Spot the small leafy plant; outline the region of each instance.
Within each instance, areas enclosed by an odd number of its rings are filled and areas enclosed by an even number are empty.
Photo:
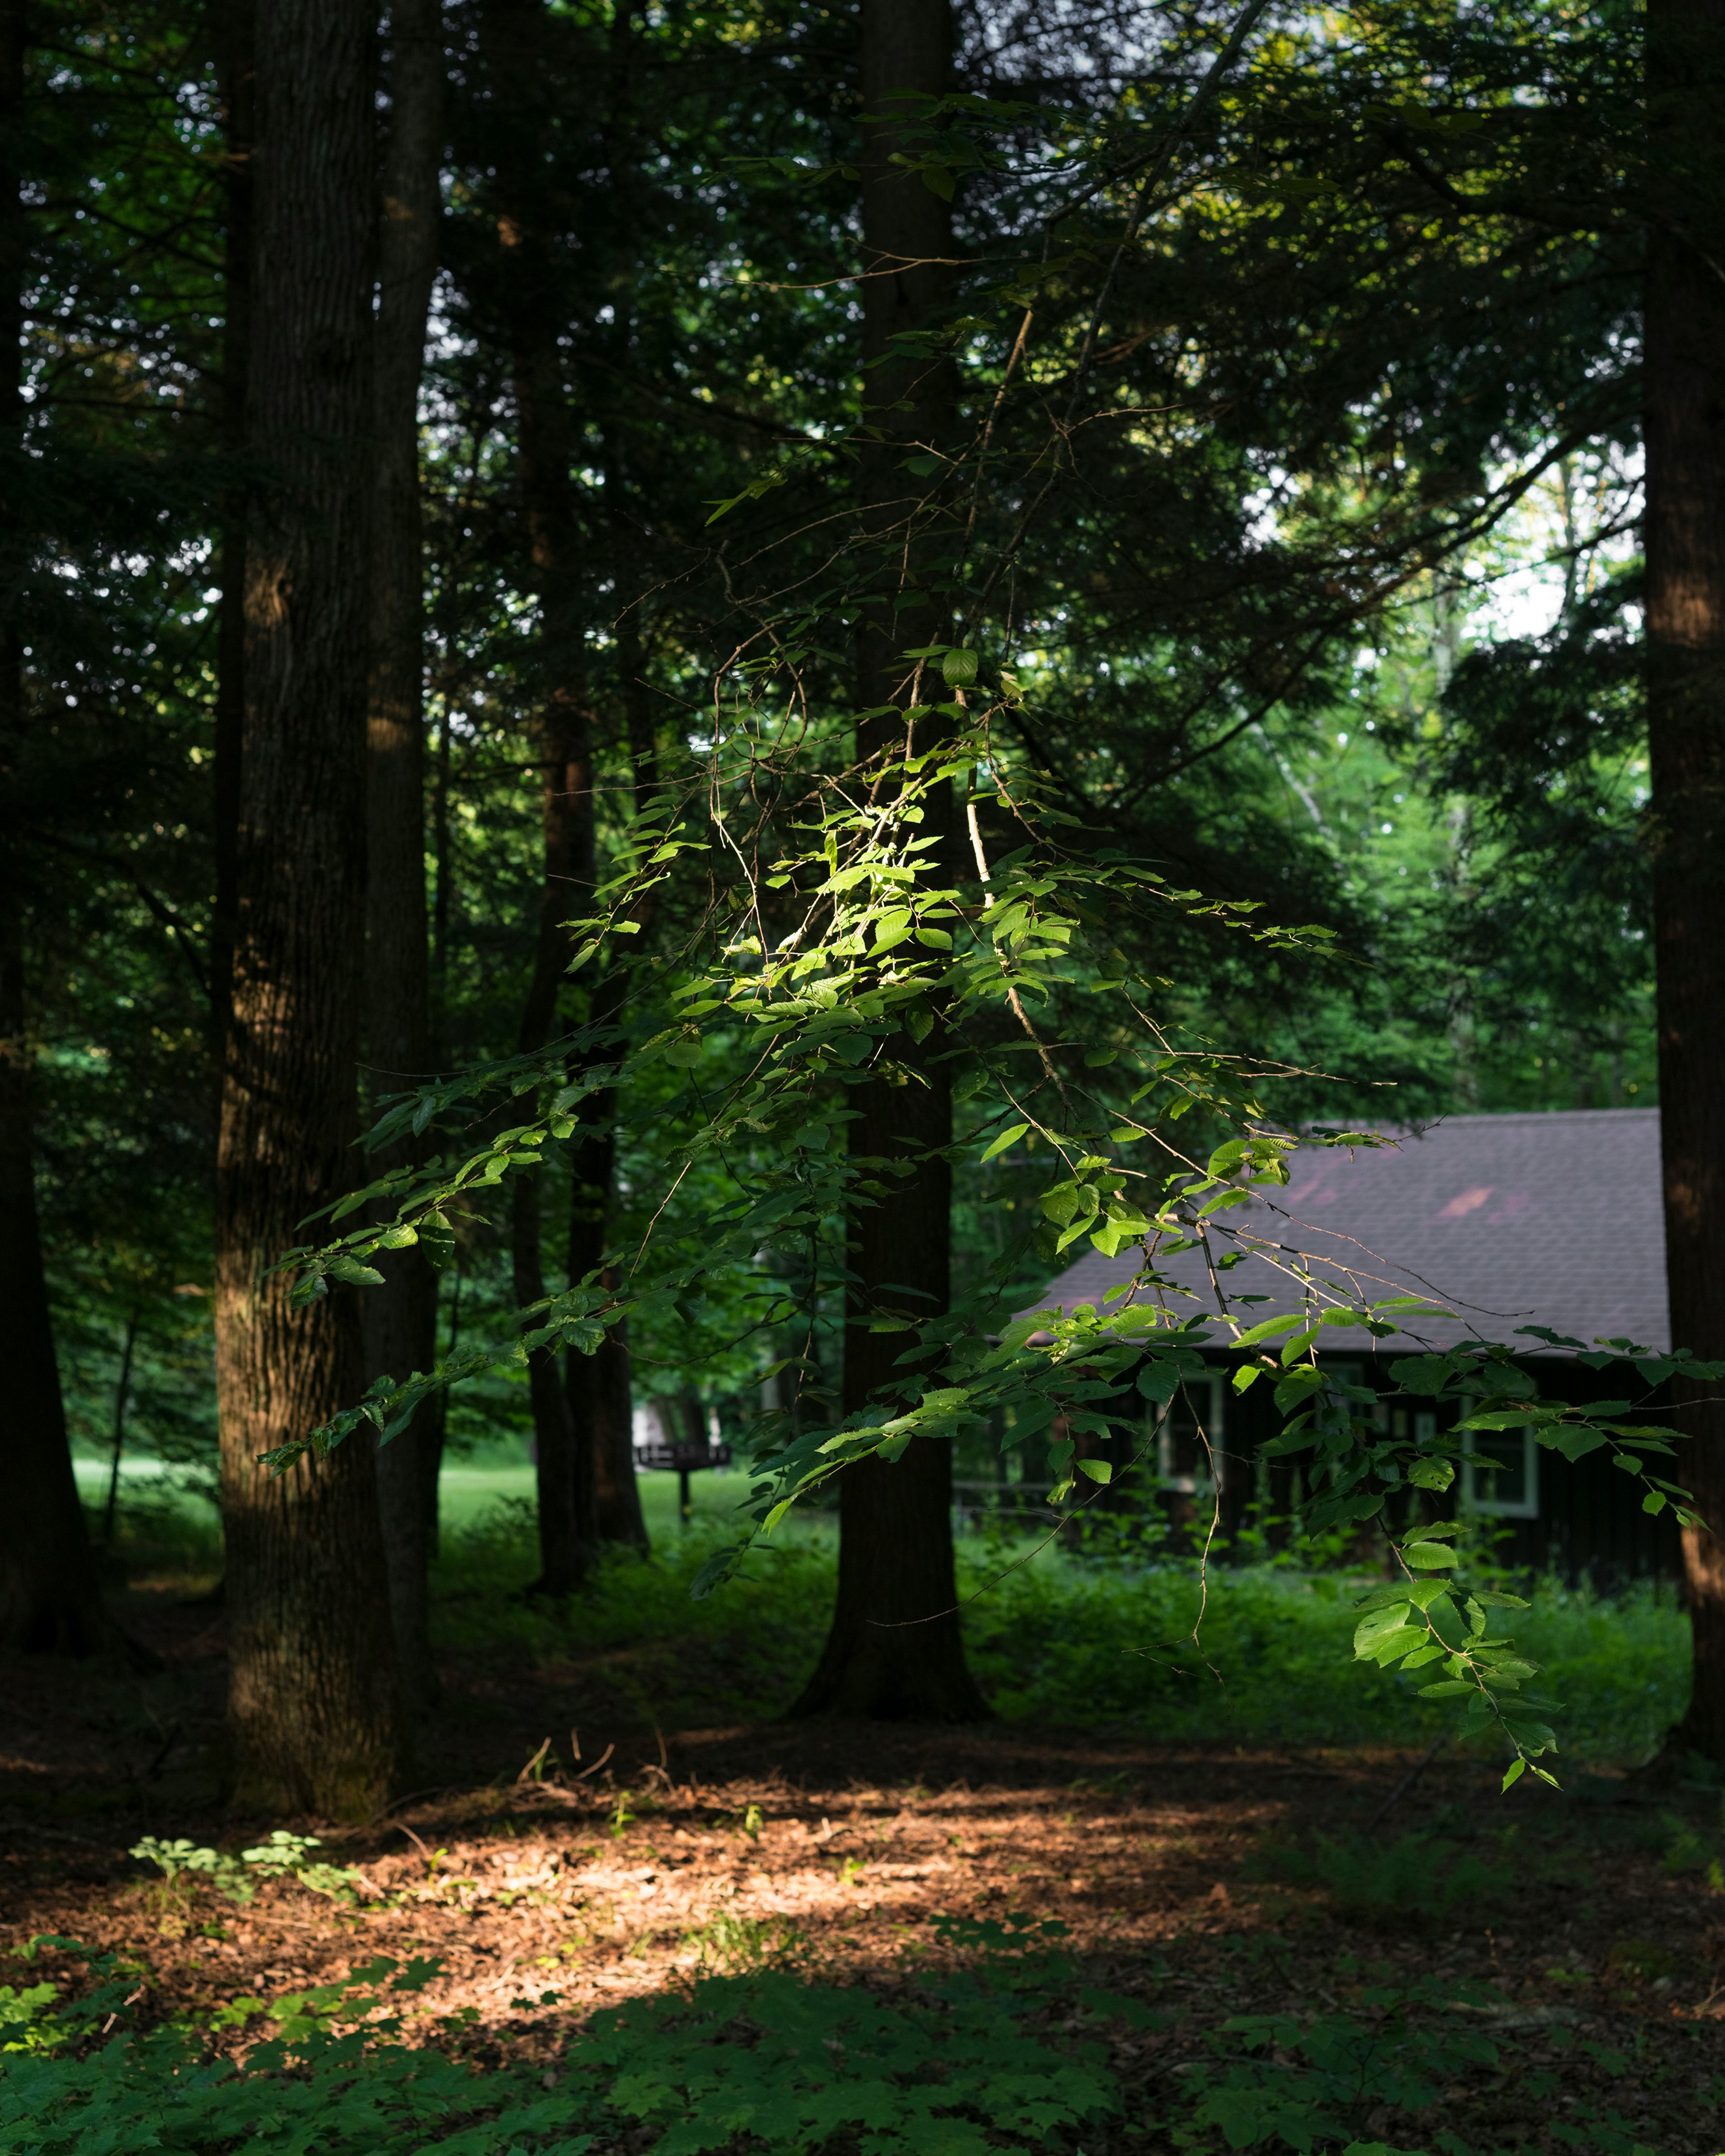
[[[681,1944],[696,1949],[698,1970],[703,1974],[742,1974],[792,1965],[806,1956],[810,1943],[808,1934],[788,1918],[780,1917],[752,1918],[730,1912],[721,1912],[705,1925],[684,1933]]]
[[[276,1830],[266,1843],[234,1855],[180,1838],[169,1841],[146,1835],[128,1852],[136,1860],[154,1864],[162,1876],[154,1888],[159,1912],[165,1917],[183,1917],[197,1886],[206,1884],[232,1902],[243,1906],[253,1902],[259,1881],[280,1877],[331,1899],[351,1898],[363,1879],[357,1869],[336,1866],[310,1857],[308,1853],[321,1845],[319,1838]]]

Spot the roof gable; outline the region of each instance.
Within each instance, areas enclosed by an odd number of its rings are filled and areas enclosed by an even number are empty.
[[[1286,1189],[1225,1215],[1213,1243],[1217,1255],[1233,1245],[1230,1226],[1279,1249],[1285,1264],[1307,1258],[1312,1278],[1353,1300],[1415,1293],[1446,1305],[1455,1319],[1420,1322],[1420,1337],[1441,1347],[1477,1337],[1503,1339],[1538,1353],[1543,1343],[1515,1341],[1517,1328],[1536,1323],[1584,1341],[1625,1337],[1651,1348],[1669,1347],[1657,1110],[1609,1110],[1454,1116],[1384,1149],[1301,1151],[1292,1157]],[[1137,1273],[1142,1253],[1131,1250],[1110,1260],[1091,1249],[1048,1288],[1038,1308],[1095,1304]],[[1302,1308],[1303,1291],[1274,1263],[1255,1253],[1224,1274],[1229,1295],[1267,1297],[1235,1311],[1245,1324]],[[1216,1310],[1203,1254],[1191,1250],[1159,1267],[1188,1292],[1169,1298],[1180,1317]],[[1405,1335],[1378,1341],[1362,1328],[1335,1327],[1324,1339],[1327,1350],[1407,1352]]]

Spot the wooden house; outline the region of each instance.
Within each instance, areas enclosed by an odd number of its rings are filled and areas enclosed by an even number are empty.
[[[1276,1258],[1361,1301],[1414,1294],[1444,1305],[1453,1318],[1414,1321],[1419,1339],[1340,1327],[1325,1332],[1321,1360],[1339,1379],[1388,1388],[1388,1365],[1402,1356],[1476,1337],[1509,1343],[1543,1395],[1574,1400],[1625,1395],[1624,1370],[1595,1372],[1520,1329],[1535,1324],[1585,1342],[1625,1339],[1652,1349],[1670,1347],[1656,1109],[1460,1116],[1399,1136],[1394,1147],[1301,1150],[1284,1190],[1224,1214],[1213,1250],[1245,1252],[1219,1276],[1242,1324],[1303,1307],[1305,1292]],[[1501,1524],[1503,1561],[1609,1584],[1680,1571],[1677,1533],[1668,1513],[1651,1518],[1640,1507],[1639,1486],[1599,1451],[1574,1463],[1534,1443],[1531,1429],[1476,1439],[1474,1449],[1498,1462],[1492,1471],[1464,1468],[1453,1502]],[[1219,1325],[1208,1378],[1189,1387],[1165,1415],[1147,1417],[1140,1438],[1110,1445],[1122,1467],[1133,1454],[1151,1473],[1122,1478],[1122,1502],[1150,1481],[1172,1522],[1209,1512],[1219,1483],[1224,1533],[1231,1537],[1255,1519],[1285,1519],[1298,1512],[1299,1466],[1257,1456],[1281,1422],[1266,1382],[1239,1393],[1230,1381],[1241,1358]],[[1106,1258],[1091,1248],[1049,1286],[1040,1308],[1096,1304],[1137,1270],[1142,1252]],[[1184,1315],[1216,1309],[1215,1287],[1199,1253],[1186,1252],[1160,1266],[1178,1286],[1169,1306]],[[1385,1401],[1381,1416],[1456,1412]]]

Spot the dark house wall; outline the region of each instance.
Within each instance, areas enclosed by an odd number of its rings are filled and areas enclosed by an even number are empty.
[[[1551,1572],[1609,1591],[1645,1578],[1675,1579],[1682,1576],[1678,1532],[1670,1512],[1651,1517],[1642,1509],[1640,1484],[1611,1466],[1609,1447],[1573,1462],[1542,1445],[1536,1448],[1538,1512],[1531,1517],[1487,1512],[1499,1527],[1499,1559],[1513,1568]],[[1224,1463],[1220,1530],[1229,1545],[1268,1524],[1272,1543],[1289,1540],[1286,1522],[1297,1507],[1303,1469],[1301,1459],[1263,1460],[1258,1449],[1283,1426],[1267,1378],[1240,1394],[1230,1382],[1239,1358],[1219,1356],[1222,1429],[1219,1442],[1204,1387],[1194,1386],[1172,1412],[1168,1466],[1181,1478],[1204,1468],[1194,1426],[1201,1418]],[[1153,1502],[1177,1532],[1209,1517],[1209,1499],[1163,1486],[1154,1455],[1099,1500],[1108,1510],[1139,1512]],[[1530,1357],[1519,1365],[1533,1377],[1542,1396],[1576,1402],[1624,1395],[1623,1370],[1594,1372],[1565,1358]],[[1332,1358],[1353,1381],[1389,1388],[1388,1356],[1378,1365],[1368,1356]],[[1141,1445],[1122,1436],[1105,1448],[1121,1471]],[[1676,1460],[1653,1469],[1680,1484],[1683,1480],[1681,1448]],[[1459,1412],[1452,1404],[1429,1404],[1444,1428]],[[1443,1515],[1454,1512],[1460,1488],[1448,1498],[1430,1502]],[[1419,1403],[1386,1404],[1385,1414],[1418,1413]],[[1646,1404],[1656,1414],[1664,1404],[1662,1394]],[[1137,1411],[1122,1398],[1122,1412]]]

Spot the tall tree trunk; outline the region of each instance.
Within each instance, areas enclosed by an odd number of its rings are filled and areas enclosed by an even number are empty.
[[[121,1632],[104,1607],[68,1443],[35,1193],[31,1071],[23,956],[28,901],[18,850],[0,860],[0,1365],[8,1390],[0,1450],[5,1502],[0,1505],[0,1648],[83,1655],[116,1647],[140,1665],[153,1661]],[[23,602],[29,562],[29,524],[15,506],[27,497],[22,366],[25,284],[29,251],[23,167],[27,15],[23,0],[0,0],[0,491],[15,507],[0,529],[0,782],[14,781],[24,743]]]
[[[372,413],[372,11],[359,0],[273,0],[258,16],[248,449],[264,480],[251,500],[246,536],[244,675],[232,1016],[225,1056],[217,1179],[217,1337],[229,1638],[229,1721],[239,1805],[366,1816],[400,1786],[406,1734],[377,1508],[375,1448],[355,1440],[272,1478],[257,1456],[310,1432],[365,1387],[361,1310],[354,1294],[339,1291],[292,1312],[285,1278],[269,1270],[310,1214],[341,1191],[353,1174],[365,903],[367,626]]]
[[[83,1656],[113,1642],[115,1635],[105,1613],[67,1439],[35,1199],[30,1105],[30,1055],[26,1030],[22,958],[13,919],[7,918],[0,945],[0,1366],[6,1372],[5,1502],[0,1507],[0,1647]],[[3,902],[10,917],[17,894],[7,892]]]
[[[952,226],[947,203],[891,159],[916,146],[903,132],[911,114],[894,96],[943,94],[950,88],[952,30],[947,0],[865,0],[862,16],[864,340],[865,411],[886,438],[865,457],[865,520],[882,560],[900,562],[871,593],[860,635],[860,696],[865,710],[905,701],[896,660],[902,643],[937,637],[950,608],[944,593],[909,616],[914,637],[895,625],[894,604],[916,589],[919,562],[901,463],[908,443],[937,440],[950,429],[950,375],[938,359],[890,360],[894,337],[926,326],[948,288]],[[952,1465],[948,1443],[918,1438],[896,1463],[867,1460],[840,1477],[839,1583],[834,1622],[818,1667],[792,1712],[952,1721],[983,1718],[989,1712],[966,1665],[958,1620],[951,1518]],[[850,1149],[884,1194],[857,1201],[850,1224],[842,1405],[848,1414],[901,1375],[894,1367],[903,1336],[868,1330],[884,1299],[922,1318],[939,1314],[950,1302],[951,1166],[934,1153],[951,1142],[950,1065],[936,1060],[939,1029],[918,1050],[907,1036],[891,1045],[897,1073],[855,1087]],[[891,716],[859,727],[860,754],[903,747],[905,725]],[[888,1281],[911,1292],[883,1299]],[[922,829],[941,829],[937,806]]]
[[[577,1501],[596,1541],[647,1551],[650,1548],[634,1458],[632,1373],[626,1325],[608,1328],[603,1343],[593,1356],[566,1352],[563,1378],[577,1438]],[[572,1286],[603,1264],[609,1245],[616,1177],[616,1093],[609,1088],[588,1102],[581,1139],[572,1150],[567,1277]],[[657,783],[657,762],[639,622],[632,606],[627,604],[613,627],[632,777],[638,799]],[[620,451],[614,438],[607,444],[605,498],[616,586],[624,588],[623,566],[630,557],[622,506],[624,482]],[[614,951],[588,1014],[597,1024],[613,1024],[623,1009],[629,972]],[[650,911],[635,916],[643,936],[648,929]]]
[[[218,64],[224,134],[223,321],[219,437],[227,475],[221,502],[218,656],[213,773],[215,883],[211,960],[211,1031],[213,1069],[218,1089],[231,1014],[234,945],[238,930],[237,855],[244,715],[245,488],[240,474],[244,454],[250,328],[252,158],[255,126],[255,0],[221,0],[217,17]]]
[[[429,1074],[429,985],[424,862],[424,620],[418,413],[428,311],[438,264],[444,72],[441,0],[396,0],[391,16],[390,132],[383,165],[376,327],[376,464],[372,557],[365,1016],[371,1084],[379,1095],[398,1091]],[[378,1451],[377,1475],[398,1651],[409,1703],[423,1707],[436,1692],[429,1639],[428,1569],[435,1520],[443,1424],[439,1402],[428,1402],[403,1433]],[[386,1282],[363,1299],[367,1376],[402,1379],[435,1362],[436,1276],[417,1247],[380,1257]],[[372,1158],[377,1173],[413,1161],[411,1142]]]
[[[1725,150],[1718,119],[1725,101],[1725,0],[1651,0],[1648,15],[1651,180],[1656,192],[1645,292],[1645,612],[1663,1182],[1671,1316],[1673,1341],[1707,1358],[1725,1358],[1725,298],[1712,239],[1725,198]],[[1694,1491],[1706,1527],[1684,1532],[1686,1588],[1695,1646],[1692,1699],[1674,1745],[1725,1763],[1725,1401],[1717,1385],[1675,1387],[1689,1444],[1676,1473]]]
[[[529,542],[542,612],[542,704],[534,730],[542,778],[543,879],[534,970],[517,1044],[523,1052],[542,1047],[550,1037],[573,944],[564,925],[589,904],[594,877],[591,714],[586,700],[572,468],[573,449],[552,318],[542,279],[531,275],[538,252],[519,225],[510,245],[519,454]],[[592,1530],[581,1497],[588,1473],[553,1350],[540,1349],[530,1359],[530,1393],[535,1425],[542,1593],[567,1594],[584,1580],[591,1561]],[[516,1299],[525,1305],[544,1296],[540,1183],[525,1176],[513,1185],[512,1245]]]
[[[552,1032],[561,983],[567,970],[572,945],[563,922],[573,916],[592,881],[591,730],[589,716],[578,696],[554,692],[535,730],[542,768],[544,878],[533,973],[517,1040],[520,1053],[542,1049]],[[541,1573],[535,1591],[551,1595],[567,1594],[583,1584],[590,1566],[593,1529],[583,1496],[587,1470],[578,1444],[578,1435],[552,1348],[541,1347],[529,1356],[529,1391],[534,1430]],[[511,1253],[515,1298],[524,1307],[543,1298],[547,1291],[543,1265],[542,1179],[534,1173],[517,1177],[511,1186]]]
[[[649,1548],[634,1457],[632,1376],[626,1325],[608,1327],[603,1344],[591,1356],[567,1351],[563,1380],[578,1442],[577,1502],[588,1507],[594,1540],[646,1551]],[[567,1273],[572,1286],[601,1265],[608,1245],[615,1173],[615,1093],[608,1090],[590,1100],[583,1137],[572,1150]],[[621,973],[612,973],[603,983],[593,1017],[604,1023],[620,1004]]]

